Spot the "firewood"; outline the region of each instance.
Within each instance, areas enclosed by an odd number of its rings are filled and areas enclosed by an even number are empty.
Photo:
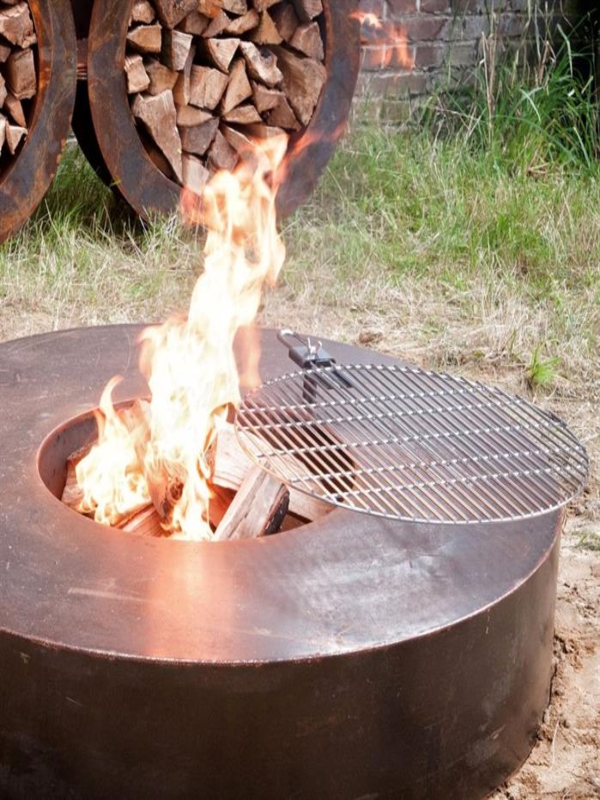
[[[190,153],[198,155],[203,155],[207,152],[215,137],[219,123],[219,119],[211,117],[208,121],[194,127],[182,128],[181,133],[181,144],[184,151]]]
[[[260,15],[259,25],[249,34],[249,40],[259,45],[277,45],[282,42],[282,38],[273,20],[267,11],[263,11]]]
[[[208,168],[214,171],[225,170],[231,170],[236,166],[238,159],[237,153],[234,149],[227,141],[221,132],[217,130],[214,140],[208,152]]]
[[[225,114],[253,95],[253,91],[247,76],[245,61],[241,58],[234,61],[230,74],[228,83],[221,105],[221,112]]]
[[[324,65],[310,58],[301,58],[293,54],[284,48],[279,47],[274,49],[277,59],[278,66],[283,74],[283,80],[284,90],[289,103],[298,119],[303,125],[307,125],[312,117],[316,105],[327,76]]]
[[[245,0],[220,0],[220,4],[223,9],[235,15],[241,15],[245,14],[248,10],[248,6]]]
[[[211,485],[234,490],[238,489],[253,466],[252,462],[239,443],[233,425],[226,425],[220,431],[207,456],[208,463],[211,470]],[[331,506],[322,500],[288,486],[290,495],[289,512],[307,522],[320,518],[331,511]],[[290,455],[290,471],[294,472],[294,457]]]
[[[135,0],[132,9],[130,21],[130,25],[137,22],[140,23],[149,24],[153,22],[156,16],[153,8],[151,4],[148,0]]]
[[[225,33],[236,36],[240,36],[256,27],[259,22],[259,15],[255,8],[251,9],[245,14],[232,20],[224,30]]]
[[[22,103],[19,99],[9,92],[6,97],[4,102],[4,106],[15,123],[23,127],[27,127],[27,123]]]
[[[222,9],[214,19],[213,18],[202,34],[202,38],[208,38],[215,37],[222,33],[229,25],[231,21],[231,17],[226,14]]]
[[[144,54],[148,54],[153,53],[157,54],[161,52],[162,44],[162,28],[159,23],[148,25],[139,25],[129,29],[126,38],[127,43],[135,50]]]
[[[313,21],[312,23],[305,23],[297,27],[293,35],[289,41],[292,47],[305,55],[318,61],[324,60],[324,48],[318,23]]]
[[[7,59],[12,51],[12,48],[7,44],[0,42],[0,63],[4,63]]]
[[[296,30],[301,23],[291,3],[281,3],[272,10],[271,15],[279,33],[284,40],[290,42]]]
[[[323,12],[323,7],[322,0],[293,0],[294,7],[301,22],[310,22]]]
[[[235,491],[216,486],[211,486],[211,495],[208,507],[208,520],[213,531],[217,528],[223,518],[235,496]]]
[[[182,176],[181,143],[176,123],[177,114],[172,92],[168,90],[154,96],[149,96],[141,94],[137,95],[132,107],[133,116],[143,123],[154,141],[168,160],[177,178],[181,180]]]
[[[301,126],[288,102],[286,97],[282,94],[281,99],[276,107],[275,107],[264,116],[270,126],[283,128],[287,130],[298,130]]]
[[[198,126],[212,119],[212,114],[209,112],[191,105],[179,105],[177,108],[177,127],[182,128],[193,127]],[[183,132],[179,133],[183,136]]]
[[[25,127],[8,124],[6,126],[6,143],[8,146],[10,153],[14,155],[23,138],[27,136],[28,131]]]
[[[8,91],[6,87],[5,81],[2,75],[0,73],[0,107],[3,106],[8,97]]]
[[[28,99],[34,96],[37,91],[37,82],[33,49],[29,48],[24,50],[15,50],[9,57],[6,63],[6,77],[8,86],[12,94],[18,99]]]
[[[162,59],[165,65],[170,69],[177,72],[184,68],[193,43],[193,35],[176,30],[165,30],[163,34],[162,45]]]
[[[33,21],[27,2],[18,2],[17,4],[0,10],[0,35],[2,36],[12,44],[21,48],[25,48],[29,47],[36,42],[36,38]]]
[[[139,510],[131,516],[125,519],[115,526],[125,532],[134,534],[139,536],[154,537],[163,537],[167,534],[161,524],[160,518],[154,506],[150,504]]]
[[[216,18],[222,12],[222,5],[220,0],[198,0],[197,7],[198,12],[212,19]]]
[[[273,88],[283,80],[283,75],[278,67],[275,55],[271,52],[267,50],[261,51],[251,42],[242,41],[240,47],[246,62],[249,75],[269,87]]]
[[[270,89],[259,83],[253,81],[251,84],[253,97],[253,101],[257,109],[261,114],[278,106],[285,97],[280,90]]]
[[[0,156],[4,145],[6,138],[7,119],[0,113]]]
[[[190,12],[196,9],[198,4],[197,0],[155,0],[155,5],[159,16],[161,20],[168,29],[173,28]]]
[[[194,35],[200,35],[205,31],[211,19],[195,9],[183,19],[177,29],[183,32]]]
[[[249,124],[245,129],[249,135],[257,139],[264,139],[275,138],[281,136],[285,136],[286,132],[281,128],[270,126],[263,124]]]
[[[229,123],[243,125],[254,123],[261,122],[261,117],[254,105],[248,104],[244,104],[236,107],[230,111],[222,115],[222,118]]]
[[[227,86],[228,80],[228,76],[219,70],[194,64],[191,69],[190,84],[190,97],[189,102],[193,105],[211,110],[215,108],[221,99]]]
[[[247,136],[235,128],[228,126],[230,125],[221,124],[219,128],[226,140],[236,151],[243,159],[246,156],[252,156],[255,146],[252,140]]]
[[[258,467],[253,467],[244,480],[223,518],[214,533],[214,541],[235,540],[259,537],[277,532],[287,512],[289,500],[289,494],[285,485]]]
[[[178,108],[189,105],[190,99],[190,90],[191,72],[195,55],[195,46],[192,46],[183,69],[179,74],[178,78],[174,87],[173,92],[174,100]]]
[[[218,39],[211,38],[204,40],[201,44],[201,53],[216,67],[226,73],[238,48],[240,40],[236,38]]]
[[[280,2],[280,0],[253,0],[253,4],[257,11],[260,12],[264,11],[270,8],[276,4]]]
[[[202,195],[206,184],[210,176],[210,174],[200,159],[190,153],[184,152],[182,156],[183,168],[183,185],[198,195]]]
[[[150,78],[145,70],[143,59],[140,54],[126,56],[124,65],[126,77],[128,94],[135,94],[146,90],[150,85]]]
[[[173,89],[179,77],[179,73],[171,70],[164,64],[156,58],[147,58],[145,64],[145,68],[149,79],[148,94],[153,95],[158,95],[165,91]]]

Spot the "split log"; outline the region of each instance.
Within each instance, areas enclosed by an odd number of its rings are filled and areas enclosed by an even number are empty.
[[[233,425],[226,425],[220,431],[207,456],[207,460],[211,471],[210,483],[223,488],[238,490],[253,467],[253,463],[239,443]],[[299,491],[292,487],[288,487],[290,496],[289,503],[289,512],[305,522],[317,519],[325,515],[331,511],[331,505],[317,498]],[[293,471],[293,456],[289,456],[291,463],[291,471]]]
[[[161,524],[160,518],[156,510],[153,505],[147,505],[136,513],[119,523],[116,527],[126,532],[140,536],[153,537],[163,537],[167,535]]]
[[[149,79],[149,83],[147,89],[148,94],[153,95],[158,95],[166,91],[172,91],[179,77],[179,73],[172,70],[156,58],[150,58],[146,60],[145,71]]]
[[[149,24],[153,22],[156,17],[153,6],[151,4],[148,0],[135,0],[132,10],[130,20],[130,24],[137,23]]]
[[[167,30],[163,32],[162,47],[162,58],[165,64],[169,69],[177,72],[183,70],[193,44],[193,35],[176,30]]]
[[[141,55],[130,55],[125,57],[125,69],[127,84],[127,90],[128,94],[133,94],[145,91],[150,85],[150,78],[147,72]]]
[[[320,61],[324,60],[324,48],[318,24],[319,23],[313,22],[307,24],[299,25],[295,30],[289,41],[290,45],[295,49],[307,56],[315,60]]]
[[[285,485],[258,467],[253,467],[247,475],[214,533],[214,541],[247,539],[277,533],[287,513],[289,501],[289,493]]]
[[[263,11],[260,15],[258,26],[250,33],[249,39],[253,42],[259,45],[279,45],[283,40],[273,20],[267,11]]]
[[[155,0],[156,9],[161,20],[168,29],[172,29],[189,13],[193,11],[197,8],[197,0]]]
[[[181,142],[176,123],[177,114],[171,90],[165,91],[160,94],[152,96],[138,94],[132,108],[134,116],[144,124],[150,135],[167,159],[177,177],[181,182],[182,176]]]
[[[26,137],[28,132],[26,128],[18,125],[11,125],[9,122],[6,126],[6,143],[11,154],[15,153],[22,140]]]
[[[20,2],[12,6],[0,9],[0,34],[4,39],[20,48],[28,48],[36,42],[36,38],[33,21],[27,2]]]
[[[12,94],[19,100],[32,98],[36,94],[37,88],[37,80],[35,66],[35,58],[32,48],[22,50],[14,50],[6,61],[6,78],[8,86]]]
[[[183,185],[198,195],[202,195],[210,174],[200,159],[188,153],[183,153],[182,159],[183,165]]]
[[[6,131],[8,122],[4,116],[0,113],[0,156],[6,139]]]
[[[206,29],[210,21],[210,18],[202,14],[198,11],[194,10],[184,18],[178,29],[185,33],[200,36]]]
[[[190,97],[189,101],[192,105],[211,110],[215,109],[224,93],[228,83],[228,76],[217,69],[202,66],[192,65],[190,80]]]
[[[219,124],[219,119],[210,117],[205,123],[192,127],[186,127],[181,130],[181,141],[182,147],[185,152],[202,156],[207,152],[215,137]]]
[[[322,64],[312,59],[299,57],[284,48],[276,48],[277,62],[283,74],[284,90],[289,103],[301,123],[306,126],[310,121],[327,76],[325,68]]]
[[[240,36],[256,27],[259,23],[260,19],[258,12],[254,9],[250,9],[247,13],[232,20],[224,30],[225,33],[236,36]]]
[[[277,61],[273,53],[269,51],[260,51],[252,42],[241,42],[240,46],[247,64],[248,73],[252,77],[270,87],[274,87],[283,80],[283,76],[277,65]]]
[[[309,22],[319,16],[323,11],[323,7],[322,0],[293,0],[294,6],[299,19],[303,22]]]
[[[214,141],[208,151],[208,165],[210,170],[215,172],[223,170],[232,170],[236,165],[238,161],[238,157],[236,151],[227,141],[221,132],[217,130]]]
[[[201,51],[211,64],[227,74],[230,65],[237,50],[240,40],[236,38],[229,38],[227,39],[208,39],[203,41]]]
[[[150,25],[139,25],[130,29],[126,37],[127,43],[135,50],[144,54],[153,53],[157,54],[161,52],[162,46],[162,27],[158,24],[152,24]]]

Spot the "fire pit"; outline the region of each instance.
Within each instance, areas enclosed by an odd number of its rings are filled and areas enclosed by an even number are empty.
[[[117,402],[145,396],[147,388],[137,369],[137,326],[118,326],[64,331],[0,345],[0,378],[3,499],[0,511],[1,618],[0,791],[3,797],[320,798],[476,798],[484,796],[522,763],[530,749],[549,694],[557,559],[562,510],[553,510],[523,521],[460,524],[394,521],[341,508],[296,530],[249,542],[196,543],[132,537],[73,513],[59,501],[68,455],[93,433],[88,416],[106,382],[115,374],[125,375],[114,396]],[[290,371],[287,355],[270,330],[262,332],[262,377],[269,380]],[[328,341],[325,347],[339,363],[392,364],[391,358]]]

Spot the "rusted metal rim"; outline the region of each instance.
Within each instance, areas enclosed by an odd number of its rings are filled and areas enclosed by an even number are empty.
[[[169,179],[152,163],[139,136],[128,102],[124,67],[126,34],[133,0],[94,0],[89,28],[87,77],[90,108],[99,149],[115,186],[139,215],[146,218],[153,213],[169,214],[178,209],[181,187]],[[282,168],[285,179],[279,191],[277,203],[279,216],[285,216],[292,212],[308,197],[331,156],[348,117],[359,68],[359,23],[351,14],[356,10],[356,0],[337,0],[325,4],[326,48],[325,62],[328,76],[318,104],[310,123],[300,136],[292,139]]]
[[[0,569],[0,790],[3,797],[196,797],[200,785],[205,797],[328,800],[366,796],[428,800],[483,798],[526,758],[548,698],[551,670],[553,616],[561,514],[553,513],[520,523],[459,526],[398,523],[338,509],[318,522],[260,541],[199,544],[132,538],[79,517],[53,496],[64,477],[65,460],[109,377],[124,375],[115,400],[144,396],[148,390],[136,367],[138,325],[64,331],[0,345],[1,446]],[[263,332],[262,374],[265,381],[288,370],[289,361],[271,330]],[[391,363],[389,358],[329,341],[326,348],[338,362]]]
[[[25,143],[13,163],[2,177],[0,184],[0,242],[17,232],[38,205],[47,191],[54,176],[69,132],[75,96],[76,74],[76,37],[69,0],[29,0],[37,37],[37,67],[38,89]]]

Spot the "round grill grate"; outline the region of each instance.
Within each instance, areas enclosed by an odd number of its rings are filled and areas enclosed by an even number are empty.
[[[537,515],[563,506],[583,488],[588,475],[588,460],[585,448],[558,417],[502,390],[460,378],[396,365],[331,365],[277,377],[244,398],[237,412],[236,427],[241,446],[260,466],[290,486],[336,505],[389,518],[424,522],[465,523],[514,520]]]

